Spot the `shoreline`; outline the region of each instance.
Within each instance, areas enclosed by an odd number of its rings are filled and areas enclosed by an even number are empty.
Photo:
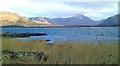
[[[20,33],[8,32],[2,32],[1,34],[0,32],[0,36],[5,37],[16,38],[17,37],[21,38],[22,37],[23,38],[33,36],[43,36],[48,34],[44,33],[32,33],[26,32],[28,33],[24,32]]]
[[[70,28],[83,27],[115,27],[120,28],[120,26],[0,26],[0,28]]]

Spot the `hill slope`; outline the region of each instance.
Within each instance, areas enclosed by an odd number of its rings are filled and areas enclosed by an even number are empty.
[[[0,26],[13,25],[27,26],[35,24],[36,23],[31,22],[28,18],[17,15],[19,14],[8,12],[0,12]]]
[[[119,25],[120,27],[120,22],[119,24],[120,18],[120,14],[119,14],[112,16],[102,21],[97,25],[100,26],[118,26]]]
[[[48,22],[50,21],[46,20],[50,18],[40,17],[30,17],[32,18],[27,18],[30,20],[35,23],[48,26],[52,26],[52,24]]]
[[[15,13],[9,12],[0,12],[0,26],[16,26],[14,25],[23,26],[49,26],[53,25],[48,22],[43,18],[33,18],[29,19],[29,18],[21,16]],[[37,21],[37,19],[38,19],[38,20]]]

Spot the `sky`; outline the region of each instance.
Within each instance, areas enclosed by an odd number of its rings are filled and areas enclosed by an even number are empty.
[[[93,20],[98,20],[105,19],[116,14],[118,14],[118,1],[116,0],[106,0],[104,3],[104,0],[99,0],[101,1],[95,0],[89,1],[85,0],[69,1],[70,2],[63,0],[65,1],[60,1],[54,0],[50,1],[46,0],[9,0],[11,1],[7,0],[0,0],[0,11],[14,12],[22,16],[31,17],[43,17],[56,18],[60,18],[60,17],[64,18],[76,15],[77,14],[82,14],[92,19]]]

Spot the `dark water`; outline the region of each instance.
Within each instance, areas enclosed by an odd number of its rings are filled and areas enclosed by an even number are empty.
[[[49,35],[43,36],[33,36],[25,38],[19,38],[17,39],[28,40],[43,39],[51,40],[52,42],[59,41],[64,41],[68,40],[77,41],[86,41],[84,42],[89,41],[97,41],[95,42],[102,41],[108,41],[108,42],[112,40],[118,40],[118,28],[114,27],[78,27],[74,28],[2,28],[2,31],[5,32],[30,32],[34,33],[32,32],[38,33],[36,32],[45,33]]]

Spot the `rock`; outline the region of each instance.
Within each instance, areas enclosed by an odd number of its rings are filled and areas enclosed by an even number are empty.
[[[43,52],[39,52],[37,53],[36,54],[36,58],[37,56],[40,61],[41,59],[44,54]]]
[[[26,56],[28,57],[29,56],[34,56],[39,60],[47,61],[48,57],[47,55],[46,55],[42,52],[30,52],[26,51],[22,52],[15,52],[7,50],[3,50],[4,57],[5,56],[10,56],[11,59],[18,58]]]
[[[47,44],[52,45],[53,44],[53,40],[52,42],[51,40],[47,42]]]
[[[48,35],[45,33],[15,33],[5,32],[4,34],[3,32],[1,36],[14,38],[15,37],[26,37],[35,36],[39,36]]]
[[[16,53],[14,53],[10,55],[11,59],[18,58],[19,58],[19,55]]]
[[[48,57],[49,56],[47,56],[42,52],[36,52],[34,53],[37,59],[40,60],[47,61]]]
[[[8,50],[2,50],[2,54],[6,54],[12,51]]]
[[[48,58],[49,57],[45,55],[44,54],[42,58],[43,60],[44,61],[46,62]]]

